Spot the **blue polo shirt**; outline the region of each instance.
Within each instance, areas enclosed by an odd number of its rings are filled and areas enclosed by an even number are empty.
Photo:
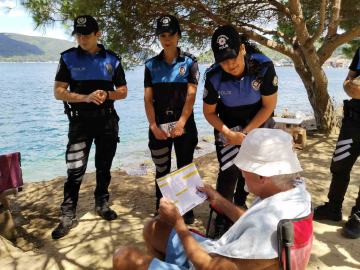
[[[238,125],[243,126],[247,125],[262,107],[262,96],[268,96],[277,92],[278,86],[278,81],[272,61],[267,57],[261,54],[256,53],[245,56],[245,72],[243,77],[239,79],[224,71],[218,63],[209,68],[207,72],[203,97],[204,103],[212,105],[217,104],[217,112],[221,120],[230,128]]]
[[[72,48],[62,53],[61,56],[55,80],[57,81],[69,83],[71,92],[88,95],[97,90],[114,91],[114,86],[117,87],[126,85],[125,75],[121,63],[121,58],[115,53],[109,50],[106,50],[103,45],[98,44],[100,51],[93,55],[88,52],[83,50],[80,46],[77,48]],[[72,109],[87,110],[94,110],[109,107],[114,103],[114,100],[107,99],[103,104],[99,105],[92,103],[81,102],[79,103],[69,103]]]
[[[163,58],[164,50],[158,55],[145,62],[145,75],[144,84],[145,88],[150,86],[153,90],[153,103],[156,115],[159,114],[163,114],[167,111],[182,111],[185,104],[187,94],[188,84],[189,83],[197,85],[200,75],[198,68],[198,65],[196,57],[188,53],[184,52],[178,48],[178,56],[172,64],[168,64]],[[194,117],[192,113],[187,122],[192,121]]]

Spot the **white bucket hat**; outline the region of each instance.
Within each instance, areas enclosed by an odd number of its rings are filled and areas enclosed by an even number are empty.
[[[268,177],[276,175],[290,174],[302,171],[300,164],[295,151],[293,139],[291,135],[279,129],[274,129],[258,128],[260,129],[255,129],[250,132],[243,141],[242,145],[239,152],[234,160],[235,165],[242,170],[254,173],[259,175]]]

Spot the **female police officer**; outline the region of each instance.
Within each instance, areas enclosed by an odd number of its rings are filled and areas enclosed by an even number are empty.
[[[203,99],[203,110],[205,118],[214,128],[217,155],[220,167],[217,183],[217,191],[231,202],[234,196],[234,201],[237,205],[246,207],[245,201],[248,193],[244,189],[245,181],[241,173],[232,161],[239,151],[240,146],[247,133],[256,128],[261,127],[274,128],[274,122],[272,117],[277,101],[277,85],[278,81],[273,64],[269,58],[259,53],[257,49],[246,41],[243,41],[234,27],[227,25],[217,28],[212,37],[212,48],[216,63],[207,71]],[[230,226],[218,215],[215,222],[215,233],[220,237]],[[237,181],[237,186],[235,196],[234,191]]]
[[[145,65],[145,98],[144,96],[146,114],[150,125],[149,136],[149,147],[151,151],[152,158],[156,166],[156,178],[159,178],[169,173],[171,168],[171,150],[174,142],[178,168],[182,167],[192,162],[194,150],[198,142],[197,135],[197,131],[194,119],[193,109],[199,76],[198,65],[195,57],[183,51],[177,47],[178,40],[182,37],[178,20],[173,16],[168,15],[160,17],[157,21],[157,28],[156,33],[163,49],[160,54],[148,60]],[[159,206],[159,202],[162,196],[158,185],[155,180],[156,192],[156,216]],[[194,222],[194,216],[192,210],[184,215],[184,219],[186,223],[190,224]]]
[[[329,202],[314,209],[314,220],[323,220],[342,221],[342,206],[350,180],[350,174],[353,166],[360,155],[360,87],[359,83],[360,75],[360,48],[358,48],[350,66],[348,76],[345,80],[343,86],[345,93],[353,99],[344,101],[344,117],[342,121],[341,129],[333,156],[330,169],[332,174],[332,178],[328,195]],[[355,239],[360,238],[360,187],[356,201],[356,205],[352,207],[351,213],[348,220],[344,225],[342,233],[345,237]]]

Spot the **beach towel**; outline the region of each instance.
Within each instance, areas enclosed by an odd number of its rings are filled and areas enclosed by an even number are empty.
[[[0,194],[7,190],[11,189],[16,188],[23,185],[21,166],[20,161],[21,157],[19,152],[16,153],[8,154],[0,156]]]
[[[278,257],[277,228],[278,222],[283,219],[293,219],[308,216],[311,212],[311,199],[310,195],[306,190],[305,181],[297,181],[297,186],[290,190],[276,194],[263,200],[257,198],[251,205],[245,214],[239,218],[231,228],[217,241],[212,241],[208,240],[201,243],[206,251],[211,254],[218,254],[230,258],[253,259],[270,259]]]

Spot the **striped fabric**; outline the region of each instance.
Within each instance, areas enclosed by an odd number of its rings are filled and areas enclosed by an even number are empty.
[[[23,185],[22,173],[21,168],[21,156],[19,152],[3,155],[0,156],[0,193],[4,192],[4,191],[18,187]]]
[[[233,160],[239,152],[240,146],[234,145],[228,145],[224,147],[219,146],[223,149],[220,149],[219,153],[220,157],[219,156],[220,167],[221,171],[224,171],[234,164]]]

